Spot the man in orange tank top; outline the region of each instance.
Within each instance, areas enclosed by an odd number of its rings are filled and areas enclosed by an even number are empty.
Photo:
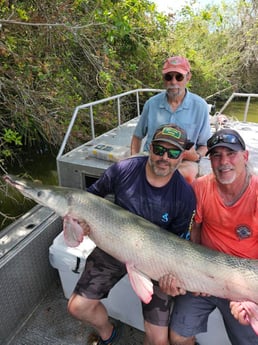
[[[244,258],[258,259],[258,176],[252,175],[248,159],[248,154],[244,140],[237,131],[230,129],[222,129],[214,134],[207,142],[207,147],[213,173],[199,178],[192,183],[197,199],[197,207],[191,233],[191,240],[218,251]],[[177,289],[175,283],[170,283],[171,279],[166,276],[160,280],[160,286],[164,292],[176,296],[170,324],[170,345],[195,345],[195,335],[207,331],[207,324],[210,313],[217,307],[221,312],[230,341],[235,345],[258,345],[258,337],[250,325],[255,326],[246,317],[245,322],[238,323],[244,318],[239,317],[239,312],[243,313],[244,303],[241,307],[235,302],[231,302],[225,299],[204,295],[195,296],[191,293]],[[245,315],[248,311],[249,305],[246,305]],[[254,308],[250,312],[251,317]]]

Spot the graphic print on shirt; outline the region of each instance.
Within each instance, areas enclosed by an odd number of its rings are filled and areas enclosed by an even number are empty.
[[[242,225],[238,225],[235,229],[235,231],[237,236],[240,240],[244,239],[249,238],[252,236],[252,231],[247,225],[241,224]]]
[[[168,222],[169,220],[169,218],[168,213],[164,213],[162,216],[161,220],[163,221],[161,222]]]

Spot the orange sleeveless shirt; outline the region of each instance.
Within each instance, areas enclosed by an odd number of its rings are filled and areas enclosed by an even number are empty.
[[[201,238],[201,243],[210,248],[222,252],[240,257],[258,259],[258,176],[252,176],[248,187],[239,200],[233,206],[225,206],[218,192],[214,175],[212,174],[206,176],[201,177],[194,181],[193,186],[197,200],[197,205],[195,219],[196,223],[202,223]]]

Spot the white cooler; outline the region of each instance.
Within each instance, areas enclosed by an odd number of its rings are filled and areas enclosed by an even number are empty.
[[[85,237],[82,243],[78,247],[74,248],[69,247],[64,243],[63,232],[61,232],[54,240],[49,249],[49,259],[52,267],[58,269],[61,282],[65,297],[69,299],[79,278],[83,271],[87,257],[95,247],[95,244],[87,237]],[[110,292],[108,298],[103,299],[102,302],[106,307],[110,316],[136,328],[140,330],[144,330],[141,304],[139,299],[132,288],[127,275],[117,283]]]
[[[58,270],[65,297],[69,299],[78,280],[84,268],[87,257],[95,247],[95,245],[89,238],[85,237],[83,241],[78,247],[74,248],[68,247],[65,243],[63,237],[63,233],[60,233],[54,240],[49,249],[49,257],[51,265]],[[108,298],[103,299],[102,302],[106,307],[110,316],[142,331],[144,330],[144,325],[143,321],[141,304],[139,299],[132,288],[127,275],[117,283],[110,292]],[[222,317],[217,309],[210,314],[208,325],[208,332],[197,335],[197,339],[200,344],[204,344],[209,343],[209,345],[231,345],[226,333],[222,319]]]

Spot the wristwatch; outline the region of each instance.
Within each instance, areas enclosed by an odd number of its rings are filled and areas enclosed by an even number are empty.
[[[201,152],[196,151],[196,153],[197,153],[199,157],[199,158],[194,162],[199,163],[202,157],[203,156],[199,153]]]

